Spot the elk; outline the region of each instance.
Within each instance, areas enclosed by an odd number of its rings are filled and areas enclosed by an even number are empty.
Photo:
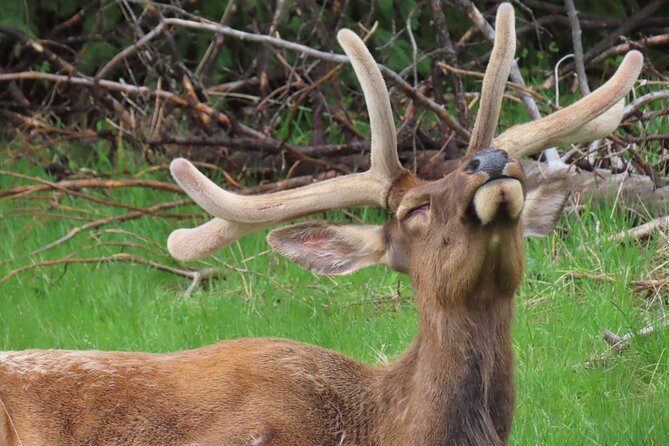
[[[95,445],[99,444],[174,445],[507,445],[512,423],[514,405],[513,360],[510,333],[514,309],[513,296],[524,275],[524,235],[549,232],[564,200],[556,193],[538,188],[532,197],[526,194],[526,179],[518,158],[552,145],[600,137],[619,125],[620,103],[639,75],[643,57],[637,52],[629,52],[612,78],[595,92],[568,107],[538,121],[514,127],[494,138],[504,88],[515,51],[514,11],[508,3],[498,8],[494,49],[484,78],[481,102],[469,147],[458,168],[437,181],[422,181],[400,165],[396,150],[396,136],[389,98],[381,73],[363,42],[349,29],[337,35],[360,81],[368,109],[372,135],[370,170],[286,191],[255,197],[239,196],[219,188],[183,158],[172,161],[171,173],[182,188],[216,219],[197,228],[176,230],[167,242],[172,255],[183,260],[202,257],[251,232],[301,216],[343,207],[374,205],[387,209],[395,217],[383,226],[307,222],[272,230],[267,239],[274,249],[306,268],[321,274],[346,274],[376,263],[409,274],[420,316],[417,337],[394,363],[376,366],[364,365],[333,351],[284,339],[236,339],[193,350],[165,354],[37,350],[0,353],[0,445]]]

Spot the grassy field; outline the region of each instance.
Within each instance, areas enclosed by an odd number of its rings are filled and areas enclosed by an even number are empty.
[[[29,270],[0,284],[0,349],[48,348],[163,351],[197,347],[225,339],[247,336],[285,337],[335,349],[371,364],[392,359],[408,345],[418,326],[410,288],[405,277],[376,266],[337,280],[316,276],[269,252],[262,233],[245,239],[201,264],[222,268],[221,276],[184,297],[188,280],[142,266],[122,263],[57,266]],[[602,207],[562,218],[557,231],[545,239],[528,240],[527,277],[517,296],[517,310],[513,341],[516,357],[518,401],[511,444],[522,445],[669,445],[669,330],[650,337],[634,339],[629,349],[596,369],[572,368],[608,349],[601,336],[605,327],[619,334],[636,331],[657,316],[658,301],[667,299],[666,292],[649,300],[633,291],[633,280],[648,278],[651,270],[661,267],[663,246],[660,237],[643,244],[606,241],[606,236],[630,226],[628,221],[609,208]],[[19,267],[35,261],[61,258],[75,251],[78,257],[99,257],[127,251],[167,263],[165,241],[171,229],[201,222],[145,217],[114,226],[128,232],[81,233],[64,245],[32,257],[29,252],[45,245],[84,223],[48,215],[28,215],[17,209],[35,207],[35,200],[0,201],[0,278]],[[179,197],[173,194],[144,189],[107,191],[100,196],[144,207]],[[81,217],[94,218],[127,212],[67,198],[60,204],[85,209]],[[130,241],[148,245],[140,236],[154,242],[153,253],[112,244]],[[387,217],[377,210],[362,210],[356,213],[368,222],[383,222]],[[23,162],[12,165],[12,170],[42,176],[43,172]],[[1,189],[29,183],[0,174]],[[569,272],[603,274],[612,280],[577,279]],[[333,213],[326,218],[345,220],[343,214]],[[49,213],[73,215],[57,207]],[[242,274],[228,265],[249,270]],[[167,181],[165,172],[153,176]]]

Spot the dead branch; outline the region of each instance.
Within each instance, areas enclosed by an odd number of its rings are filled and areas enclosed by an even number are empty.
[[[214,109],[210,106],[201,102],[194,101],[192,98],[186,99],[174,93],[164,90],[154,90],[145,86],[138,86],[106,80],[99,80],[97,83],[94,79],[79,77],[62,75],[32,71],[27,71],[16,73],[0,73],[0,82],[4,82],[21,79],[26,80],[44,80],[57,83],[61,83],[91,87],[96,87],[100,86],[109,90],[146,97],[154,98],[159,97],[169,101],[181,107],[187,108],[191,108],[198,112],[205,114],[226,127],[232,127],[232,119],[226,114]]]
[[[119,253],[110,256],[86,258],[74,258],[74,257],[43,261],[32,263],[13,270],[9,273],[0,279],[0,284],[2,284],[19,274],[33,269],[52,266],[74,264],[95,264],[118,263],[127,263],[143,265],[155,269],[182,277],[191,278],[191,283],[185,292],[187,298],[197,286],[201,283],[220,274],[221,270],[213,268],[205,268],[201,270],[187,270],[171,267],[151,260],[144,257],[125,253]]]
[[[89,264],[93,263],[97,264],[104,263],[129,262],[142,264],[150,266],[154,268],[184,277],[188,277],[192,278],[192,272],[177,269],[164,265],[159,264],[144,258],[125,253],[120,253],[105,257],[81,258],[66,258],[36,262],[21,267],[13,270],[0,279],[0,284],[2,284],[19,274],[36,268],[60,265],[65,264]]]
[[[443,0],[431,0],[430,4],[434,19],[435,26],[437,33],[437,40],[441,48],[443,48],[446,60],[452,66],[456,67],[459,65],[456,51],[453,45],[443,9]],[[465,91],[462,79],[453,72],[451,72],[450,77],[453,88],[455,99],[456,109],[461,122],[468,128],[470,120],[464,94]],[[440,80],[438,77],[433,83],[438,97],[444,96]]]
[[[585,279],[598,281],[603,282],[614,282],[615,280],[614,278],[606,274],[596,274],[585,271],[568,271],[563,277],[574,279]]]
[[[169,259],[169,256],[164,252],[136,242],[126,241],[113,241],[111,242],[98,242],[83,247],[78,250],[79,253],[96,250],[102,247],[115,247],[128,248],[140,250],[158,257],[165,257]],[[89,236],[88,239],[96,239],[97,237],[102,231],[96,231]],[[64,256],[67,258],[71,256]]]
[[[183,107],[188,106],[215,119],[229,128],[231,124],[230,117],[201,102],[193,103],[173,93],[165,91],[155,91],[148,88],[128,85],[101,79],[105,74],[115,65],[148,44],[152,39],[161,34],[169,26],[175,26],[212,32],[228,36],[237,39],[265,44],[287,49],[308,56],[336,63],[350,63],[347,56],[317,50],[297,43],[287,41],[277,37],[246,32],[198,18],[203,21],[188,20],[176,18],[165,18],[156,27],[137,42],[124,50],[112,59],[93,79],[89,79],[80,77],[70,78],[66,76],[30,71],[19,73],[10,73],[0,74],[0,82],[21,79],[40,79],[55,82],[62,82],[91,87],[99,85],[111,90],[154,97],[161,97]],[[465,139],[469,139],[469,131],[452,118],[444,108],[429,98],[417,91],[396,73],[385,66],[378,64],[381,71],[408,96],[432,111],[454,131],[461,137]]]
[[[41,178],[18,174],[14,172],[8,171],[0,170],[0,175],[7,175],[42,183],[38,185],[29,185],[0,190],[0,197],[22,197],[26,195],[49,190],[57,190],[65,192],[74,191],[78,191],[84,189],[104,189],[127,188],[135,187],[148,188],[182,194],[184,193],[178,185],[154,180],[108,180],[90,179],[64,180],[56,183],[41,179]]]
[[[617,28],[605,38],[589,49],[584,55],[584,62],[587,63],[598,55],[612,46],[618,41],[620,37],[627,34],[640,26],[666,2],[666,0],[653,0],[637,12],[623,21],[621,25]],[[563,75],[574,70],[574,63],[569,63],[564,66],[560,74]]]
[[[455,3],[465,10],[470,18],[477,26],[488,41],[492,43],[494,41],[495,31],[473,2],[469,0],[455,0]],[[525,93],[521,93],[521,98],[532,120],[541,119],[541,115],[535,102],[531,96]],[[521,86],[526,87],[526,85],[516,61],[514,60],[511,67],[510,77],[512,81]]]
[[[669,279],[653,279],[649,280],[639,280],[633,281],[634,288],[633,292],[637,293],[649,290],[658,290],[669,285]]]
[[[574,52],[574,61],[578,78],[579,86],[582,96],[586,96],[590,93],[590,89],[588,85],[587,78],[584,66],[584,60],[581,36],[582,34],[576,9],[573,0],[565,0],[564,2],[566,7],[570,24],[572,31],[572,40]]]
[[[100,69],[93,79],[94,83],[98,83],[114,66],[136,52],[142,49],[154,38],[162,33],[165,27],[164,21],[161,21],[156,27],[146,34],[140,39],[114,56],[111,60]]]
[[[0,171],[0,174],[6,175],[41,183],[41,186],[24,186],[8,190],[8,192],[16,191],[16,193],[6,196],[11,199],[15,199],[24,198],[42,190],[57,190],[65,194],[103,205],[131,210],[141,213],[147,213],[145,208],[135,206],[104,199],[88,194],[76,191],[85,187],[130,187],[134,186],[147,187],[166,190],[183,194],[179,187],[170,183],[165,183],[149,180],[117,180],[113,181],[107,180],[72,180],[54,183],[41,178],[29,176],[9,171]],[[174,215],[154,214],[156,215],[183,218],[183,215]],[[191,204],[192,200],[186,200],[186,204]]]
[[[139,211],[98,219],[72,229],[64,236],[46,245],[31,252],[31,255],[36,255],[51,249],[64,243],[84,231],[96,228],[113,223],[119,223],[139,218],[148,215],[160,216],[157,211],[174,207],[192,204],[192,200],[177,200],[175,201],[163,202]]]
[[[648,47],[669,45],[669,33],[656,35],[643,38],[637,41],[628,41],[628,42],[613,46],[604,51],[596,57],[591,60],[588,65],[594,66],[601,63],[606,59],[613,56],[625,53],[633,49],[643,49]]]
[[[663,216],[641,225],[618,233],[609,238],[612,240],[617,241],[622,241],[628,239],[630,239],[638,241],[649,237],[655,230],[666,230],[669,226],[669,216]]]
[[[224,43],[224,36],[219,34],[218,33],[210,43],[195,71],[195,75],[200,77],[202,80],[203,85],[208,78],[215,61]],[[230,0],[227,5],[219,22],[219,24],[226,25],[231,18],[237,11],[237,0]]]
[[[511,81],[507,81],[506,85],[511,88],[520,92],[522,94],[529,95],[533,98],[542,102],[554,109],[558,108],[548,99],[540,95],[532,89],[522,84]],[[443,62],[437,62],[437,65],[445,72],[451,72],[457,74],[482,78],[484,77],[484,73],[457,68],[449,65]]]
[[[78,71],[74,66],[42,44],[32,39],[25,33],[17,29],[4,26],[0,26],[0,31],[13,36],[31,48],[36,52],[46,57],[47,59],[56,63],[70,76],[88,77]],[[111,105],[111,107],[119,116],[124,123],[131,128],[134,127],[132,117],[114,97],[105,90],[94,89],[95,93],[105,102]]]
[[[664,100],[669,99],[669,90],[659,90],[647,94],[638,98],[632,102],[625,106],[624,113],[624,118],[626,118],[637,112],[640,108],[646,105],[651,102],[658,100]]]
[[[601,202],[614,203],[619,206],[626,205],[633,209],[648,210],[665,213],[669,210],[669,185],[657,189],[651,178],[629,172],[613,173],[605,169],[595,169],[591,172],[579,169],[573,165],[557,171],[548,172],[544,163],[532,161],[524,161],[523,166],[528,178],[538,178],[547,187],[554,181],[563,181],[566,177],[572,191],[573,201],[578,203]],[[534,182],[527,187],[535,187]]]
[[[165,25],[173,25],[186,28],[202,30],[221,34],[238,39],[276,46],[290,50],[308,56],[335,63],[350,63],[347,56],[320,51],[297,43],[287,41],[277,37],[245,32],[222,25],[209,22],[200,22],[175,18],[168,18],[164,20]],[[387,77],[410,98],[415,100],[433,112],[462,138],[468,139],[470,133],[451,117],[443,107],[419,92],[392,70],[383,65],[379,64],[382,73]]]
[[[597,357],[583,363],[577,363],[572,366],[573,370],[576,371],[581,368],[593,369],[606,364],[619,354],[625,350],[630,346],[631,342],[634,337],[646,337],[652,335],[658,331],[669,327],[669,319],[665,319],[646,326],[636,333],[629,333],[619,336],[607,329],[603,331],[603,338],[610,347],[609,349]]]

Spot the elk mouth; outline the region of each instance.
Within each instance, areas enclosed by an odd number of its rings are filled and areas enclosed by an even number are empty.
[[[501,220],[509,220],[514,221],[518,219],[522,211],[524,203],[524,196],[523,185],[520,179],[508,176],[502,176],[497,178],[486,180],[475,192],[470,204],[470,210],[483,227],[494,221]]]

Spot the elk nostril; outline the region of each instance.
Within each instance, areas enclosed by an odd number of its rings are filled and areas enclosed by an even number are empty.
[[[465,170],[466,171],[470,173],[474,173],[478,170],[481,163],[479,159],[475,156],[468,164]]]

